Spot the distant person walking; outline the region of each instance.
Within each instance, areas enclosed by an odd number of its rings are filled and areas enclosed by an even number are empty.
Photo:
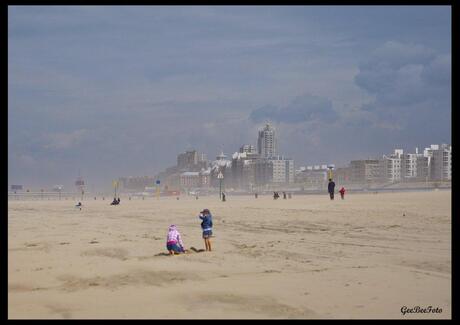
[[[255,193],[255,197],[257,200],[258,197],[258,193]]]
[[[225,202],[226,200],[226,196],[224,192],[222,192],[222,201]]]
[[[287,192],[283,192],[283,199],[286,199],[287,198],[286,193]]]
[[[171,225],[168,230],[166,246],[168,251],[170,255],[185,253],[185,251],[181,236],[175,225]]]
[[[211,251],[211,244],[210,239],[212,235],[212,227],[213,225],[212,220],[212,216],[209,210],[210,209],[204,209],[204,210],[200,212],[199,218],[202,220],[201,224],[202,232],[202,236],[204,240],[205,244],[206,251]]]
[[[330,197],[331,200],[334,200],[334,196],[335,182],[331,179],[329,179],[328,188],[328,190]]]
[[[341,194],[341,199],[343,200],[344,199],[345,189],[344,187],[340,187],[342,188],[339,190],[340,196]]]

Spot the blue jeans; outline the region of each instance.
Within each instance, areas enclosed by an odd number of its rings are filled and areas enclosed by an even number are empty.
[[[179,253],[184,252],[183,248],[176,243],[174,244],[167,244],[167,250],[169,251],[173,251]]]

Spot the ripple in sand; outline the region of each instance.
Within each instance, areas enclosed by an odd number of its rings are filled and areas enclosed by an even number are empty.
[[[125,260],[128,259],[129,254],[127,250],[120,248],[112,247],[114,248],[97,248],[89,250],[87,250],[81,253],[82,256],[99,256],[113,258],[121,260]]]
[[[87,289],[93,287],[98,287],[111,289],[115,289],[122,286],[164,286],[169,285],[173,282],[181,282],[189,280],[198,280],[201,278],[193,273],[187,272],[155,271],[138,270],[130,272],[112,275],[112,276],[103,277],[99,276],[88,278],[83,278],[70,275],[64,275],[56,278],[64,283],[60,287],[61,290],[69,292]]]
[[[310,317],[315,315],[314,311],[304,307],[300,308],[292,307],[288,305],[280,303],[271,297],[238,294],[218,293],[214,293],[210,294],[202,294],[190,301],[198,301],[202,304],[211,307],[219,308],[231,311],[233,310],[237,313],[241,314],[241,312],[271,317],[292,318],[301,318]]]

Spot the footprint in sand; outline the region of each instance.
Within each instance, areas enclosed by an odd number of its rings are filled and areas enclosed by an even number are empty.
[[[112,258],[118,259],[123,261],[128,259],[129,252],[126,250],[121,248],[113,247],[109,247],[107,248],[96,248],[89,250],[84,251],[80,254],[83,256],[98,256]]]

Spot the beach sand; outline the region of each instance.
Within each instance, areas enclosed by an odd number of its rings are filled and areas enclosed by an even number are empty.
[[[431,191],[425,192],[347,194],[344,201],[339,196],[332,202],[327,195],[301,195],[274,201],[271,196],[227,196],[227,202],[220,202],[217,197],[150,198],[145,200],[122,200],[120,206],[109,206],[110,200],[85,200],[81,212],[71,200],[51,201],[8,201],[8,318],[93,319],[105,318],[142,319],[271,318],[334,319],[385,318],[408,319],[451,319],[451,191]],[[204,249],[198,213],[204,208],[209,208],[213,216],[214,226],[213,251],[174,256],[164,256],[167,230],[170,224],[176,224],[183,237],[186,248]],[[441,313],[401,313],[402,306],[443,309]]]

